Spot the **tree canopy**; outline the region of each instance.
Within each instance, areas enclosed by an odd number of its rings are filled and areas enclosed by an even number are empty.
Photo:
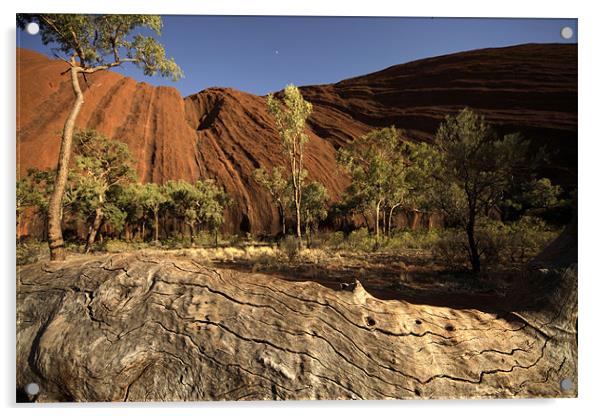
[[[17,14],[17,26],[22,29],[31,21],[39,25],[43,45],[51,45],[54,55],[70,63],[76,63],[86,74],[118,66],[124,63],[131,63],[143,70],[144,74],[150,76],[159,75],[177,80],[183,76],[183,72],[172,58],[167,58],[164,47],[152,36],[135,33],[141,29],[147,29],[160,36],[162,27],[161,17],[156,15],[119,15],[115,14],[99,15],[77,14]]]
[[[430,153],[424,155],[429,161],[430,170],[429,175],[432,180],[430,199],[434,206],[443,211],[449,224],[461,226],[466,231],[468,251],[473,271],[479,272],[481,250],[475,235],[475,226],[479,218],[487,217],[493,208],[500,206],[507,197],[507,191],[518,181],[524,180],[533,170],[534,159],[528,157],[529,143],[519,134],[498,135],[491,125],[481,116],[468,109],[464,109],[456,115],[447,117],[437,131],[435,145]]]
[[[299,246],[301,243],[302,201],[301,192],[302,194],[304,151],[305,145],[309,138],[305,132],[306,122],[312,111],[312,104],[305,101],[299,89],[295,86],[291,84],[285,88],[282,102],[270,93],[267,98],[267,105],[268,111],[274,118],[277,130],[280,137],[284,153],[288,161],[288,165],[293,191],[292,193],[295,212],[296,226],[296,234]]]

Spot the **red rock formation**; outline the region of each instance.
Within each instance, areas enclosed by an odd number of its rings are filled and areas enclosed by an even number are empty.
[[[503,131],[521,131],[538,146],[544,145],[556,152],[550,174],[570,186],[576,186],[577,162],[577,45],[549,44],[478,50],[422,60],[392,67],[378,72],[328,85],[302,87],[303,96],[315,106],[309,124],[311,130],[306,162],[311,177],[325,184],[333,199],[337,199],[347,184],[347,178],[336,170],[335,147],[376,127],[392,125],[405,129],[412,139],[428,141],[445,115],[469,106],[482,113]],[[266,193],[252,180],[252,171],[259,166],[269,167],[283,162],[278,137],[266,109],[264,98],[227,88],[211,88],[185,98],[174,88],[151,86],[113,72],[101,72],[88,77],[85,89],[85,103],[77,124],[81,127],[94,128],[109,136],[126,142],[137,160],[137,170],[141,181],[164,182],[170,179],[194,180],[200,177],[216,179],[237,202],[228,214],[227,231],[236,231],[249,225],[250,232],[277,232],[279,223],[278,214]],[[23,174],[31,167],[46,168],[55,166],[62,126],[73,97],[66,75],[61,75],[67,64],[28,50],[17,49],[17,161],[19,174]]]

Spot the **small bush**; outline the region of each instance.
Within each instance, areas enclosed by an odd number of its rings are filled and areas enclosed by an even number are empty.
[[[414,249],[429,249],[433,247],[440,238],[439,232],[436,230],[423,231],[425,230],[411,230],[407,231],[403,231],[397,232],[391,236],[384,239],[383,242],[383,247],[389,250]]]
[[[47,243],[43,242],[34,241],[25,242],[17,243],[16,250],[16,265],[24,265],[34,263],[49,255],[49,251]]]
[[[498,266],[522,266],[547,246],[557,235],[556,231],[549,229],[543,221],[533,217],[526,216],[518,221],[506,224],[500,221],[483,220],[475,229],[475,236],[481,256],[481,263],[484,268],[492,268]],[[433,245],[433,255],[452,268],[464,268],[469,266],[469,257],[467,245],[467,237],[464,230],[456,229],[450,229],[441,232],[441,238]]]
[[[101,252],[116,253],[129,252],[143,249],[148,248],[155,245],[151,242],[135,241],[128,241],[117,239],[112,239],[106,238],[102,241],[98,241],[92,246],[93,252]]]
[[[162,240],[162,245],[167,248],[170,249],[179,249],[186,248],[190,246],[190,239],[185,237],[175,236],[173,236],[166,239]]]
[[[433,255],[442,262],[452,268],[465,268],[468,263],[468,251],[466,247],[466,237],[463,231],[450,229],[440,234],[440,237],[433,246]]]
[[[296,237],[291,235],[287,235],[280,241],[279,246],[280,250],[286,255],[289,261],[293,261],[298,256],[299,252],[299,248],[298,241]]]
[[[326,244],[327,246],[338,250],[339,249],[344,245],[345,241],[345,236],[344,232],[340,231],[335,231],[337,232],[330,233],[326,239]]]
[[[535,217],[525,216],[518,221],[510,225],[509,230],[509,236],[506,256],[513,262],[524,263],[530,260],[546,247],[558,235],[558,231],[549,229],[543,221]]]
[[[327,262],[332,256],[321,249],[317,248],[309,248],[299,251],[298,258],[305,263],[322,264]]]
[[[375,245],[375,239],[369,235],[368,229],[364,228],[360,228],[360,229],[352,231],[349,235],[345,244],[348,249],[355,251],[372,251]]]

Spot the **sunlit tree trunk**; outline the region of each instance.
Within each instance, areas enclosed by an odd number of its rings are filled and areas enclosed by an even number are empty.
[[[392,220],[393,214],[395,209],[401,205],[402,204],[399,203],[392,205],[389,211],[388,222],[388,232],[387,230],[389,237],[391,234],[392,224]]]
[[[383,200],[379,200],[376,205],[375,212],[376,217],[375,220],[375,234],[377,242],[379,241],[380,235],[380,208],[382,201]]]
[[[71,76],[71,83],[75,98],[69,114],[64,126],[60,147],[59,156],[53,191],[49,201],[48,214],[48,240],[51,260],[61,261],[65,260],[64,242],[62,232],[62,211],[61,207],[67,181],[75,124],[84,101],[84,97],[79,84],[78,75],[82,70],[78,67],[74,66],[74,59],[72,59],[72,66],[70,70]]]
[[[101,207],[97,207],[95,211],[95,216],[94,221],[89,230],[88,236],[85,248],[85,253],[89,253],[93,244],[94,244],[97,235],[101,225],[102,224],[103,212]]]

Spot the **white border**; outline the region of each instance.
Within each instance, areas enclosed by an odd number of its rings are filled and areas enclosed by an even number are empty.
[[[601,75],[602,25],[595,1],[554,1],[528,2],[524,0],[507,0],[495,2],[460,0],[447,1],[423,0],[410,2],[373,0],[359,2],[343,1],[309,0],[292,4],[286,1],[248,0],[148,0],[142,1],[104,0],[100,2],[57,0],[42,2],[32,0],[2,1],[2,67],[3,97],[1,101],[4,137],[0,141],[0,153],[3,157],[1,186],[3,235],[2,250],[4,272],[2,276],[2,314],[4,335],[0,344],[4,361],[0,377],[2,398],[0,404],[14,412],[15,331],[14,234],[15,108],[15,12],[139,13],[186,14],[291,15],[490,17],[540,17],[579,18],[579,218],[580,228],[579,311],[579,399],[549,400],[387,402],[361,402],[211,403],[108,405],[54,405],[41,408],[21,406],[20,412],[26,414],[34,412],[51,415],[68,414],[104,415],[108,412],[155,415],[209,412],[218,414],[240,412],[251,415],[279,414],[296,415],[341,413],[357,415],[376,410],[380,413],[395,414],[414,412],[433,414],[501,414],[545,411],[547,415],[585,413],[599,396],[598,388],[602,383],[598,375],[602,373],[600,363],[600,298],[602,294],[600,258],[601,216],[598,212],[602,206],[601,181],[602,136],[600,126],[602,104]]]

